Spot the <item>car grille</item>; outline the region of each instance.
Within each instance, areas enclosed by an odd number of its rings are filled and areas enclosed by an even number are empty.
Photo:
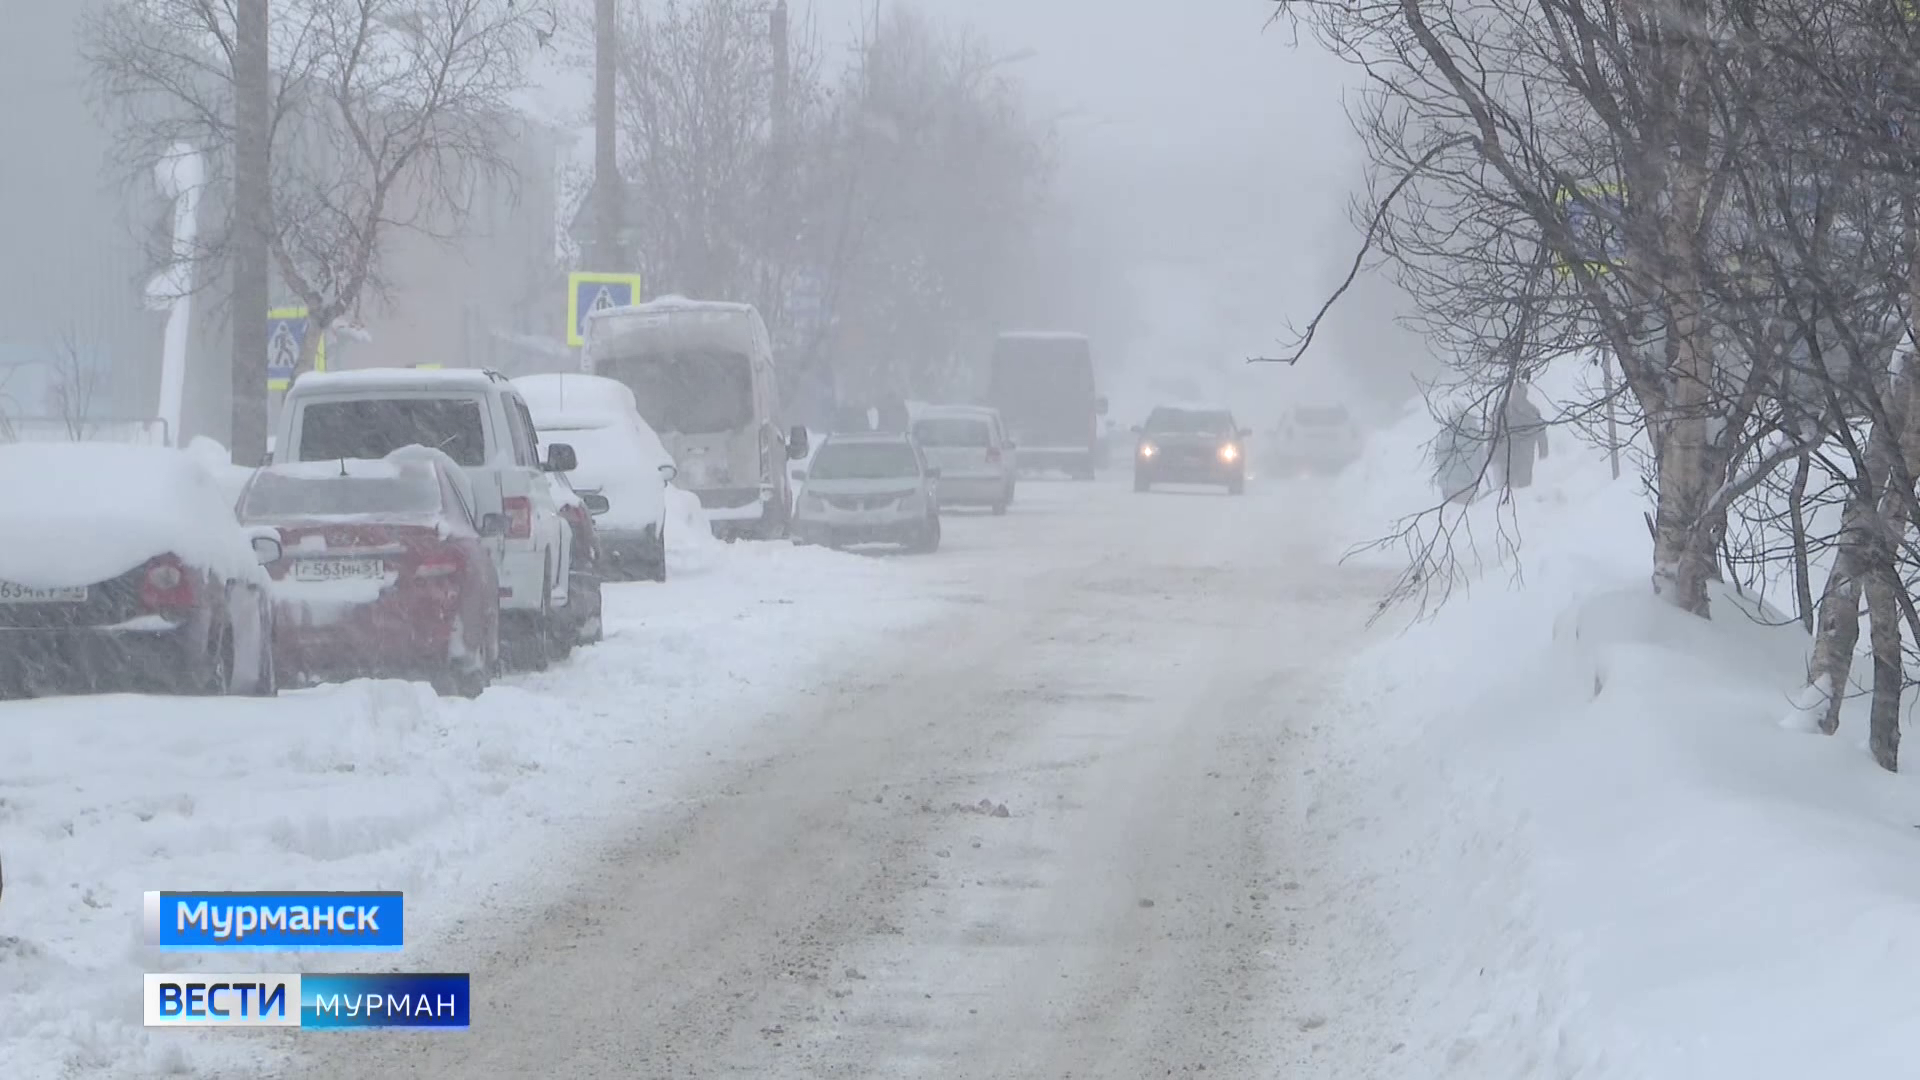
[[[824,496],[826,503],[836,509],[847,511],[873,511],[888,508],[897,502],[902,496],[898,494],[885,494],[883,495],[830,495]]]

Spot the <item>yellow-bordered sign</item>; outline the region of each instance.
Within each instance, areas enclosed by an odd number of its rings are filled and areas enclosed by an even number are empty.
[[[1618,206],[1622,201],[1622,187],[1618,183],[1582,185],[1576,190],[1563,188],[1556,194],[1556,202],[1562,209],[1576,243],[1589,248],[1585,255],[1599,255],[1598,259],[1590,258],[1582,263],[1588,271],[1596,274],[1607,273],[1611,268],[1611,237],[1607,236],[1609,222],[1597,215],[1591,207],[1596,203],[1612,203]],[[1571,274],[1571,263],[1563,261],[1556,266],[1558,274]],[[1591,245],[1582,242],[1594,240]]]
[[[641,302],[641,275],[626,273],[574,272],[568,276],[567,343],[571,346],[582,346],[586,343],[584,334],[586,318],[592,311],[633,305]]]
[[[315,331],[310,325],[308,308],[303,306],[271,309],[268,314],[269,327],[267,365],[269,390],[283,391],[288,388],[295,372],[306,334]],[[326,371],[326,341],[323,333],[316,344],[314,371]]]

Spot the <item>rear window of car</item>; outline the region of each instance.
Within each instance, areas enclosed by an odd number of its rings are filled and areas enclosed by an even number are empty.
[[[984,419],[952,418],[930,418],[916,422],[913,429],[915,437],[923,447],[986,447],[992,444],[990,426]]]
[[[307,402],[302,414],[299,460],[319,461],[343,458],[382,459],[398,448],[417,444],[442,450],[461,466],[479,466],[486,462],[486,447],[480,400],[469,398],[358,398]]]
[[[442,509],[442,491],[436,471],[420,465],[406,465],[389,476],[344,475],[322,476],[306,472],[296,476],[262,469],[247,488],[239,513],[243,521],[309,517],[415,515],[436,513]]]
[[[817,480],[838,480],[916,477],[920,471],[912,446],[902,442],[839,443],[829,442],[818,452],[809,470],[809,478]]]
[[[1146,426],[1147,430],[1158,432],[1190,434],[1223,434],[1234,430],[1229,413],[1207,410],[1194,410],[1162,407],[1155,409],[1149,417]]]

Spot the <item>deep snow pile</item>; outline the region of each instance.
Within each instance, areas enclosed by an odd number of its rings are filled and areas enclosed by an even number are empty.
[[[0,849],[7,873],[0,925],[0,1076],[124,1076],[260,1065],[274,1044],[223,1032],[144,1031],[138,991],[141,971],[354,970],[353,958],[252,953],[227,957],[160,953],[140,943],[138,910],[145,889],[400,889],[407,894],[409,944],[429,940],[478,910],[511,907],[530,881],[566,881],[584,855],[631,816],[671,802],[698,772],[752,749],[759,725],[779,722],[771,711],[803,687],[858,663],[883,641],[931,616],[939,604],[893,564],[776,543],[721,545],[690,527],[703,524],[696,504],[675,520],[688,527],[673,556],[698,555],[665,585],[632,584],[607,589],[607,640],[545,673],[498,684],[477,700],[438,699],[422,684],[367,680],[259,700],[111,696],[0,703]]]
[[[1650,547],[1637,479],[1610,480],[1605,459],[1564,439],[1513,507],[1521,530],[1523,587],[1511,587],[1512,564],[1490,566],[1468,594],[1360,658],[1347,680],[1353,721],[1333,733],[1335,766],[1312,777],[1319,814],[1348,863],[1324,896],[1358,937],[1374,936],[1398,980],[1349,988],[1402,1022],[1398,1048],[1367,1075],[1405,1077],[1764,1078],[1913,1076],[1920,1028],[1912,987],[1920,961],[1920,785],[1877,770],[1863,748],[1865,715],[1850,710],[1839,738],[1811,736],[1780,724],[1804,671],[1807,635],[1750,600],[1721,589],[1710,624],[1675,612],[1649,594]],[[1431,491],[1403,460],[1366,463],[1371,509],[1429,506]],[[1376,443],[1375,451],[1404,453],[1432,430],[1423,413]]]

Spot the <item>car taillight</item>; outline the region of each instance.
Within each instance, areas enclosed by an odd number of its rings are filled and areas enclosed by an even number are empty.
[[[414,568],[413,575],[416,579],[430,579],[443,578],[456,575],[464,569],[464,561],[457,554],[447,553],[436,553],[428,557]]]
[[[186,567],[173,555],[162,555],[150,560],[146,565],[140,587],[140,600],[142,607],[148,610],[180,609],[195,606],[195,592],[191,576]]]
[[[509,519],[507,535],[508,539],[525,539],[531,537],[533,516],[531,498],[523,497],[508,497],[503,500],[503,510]]]

